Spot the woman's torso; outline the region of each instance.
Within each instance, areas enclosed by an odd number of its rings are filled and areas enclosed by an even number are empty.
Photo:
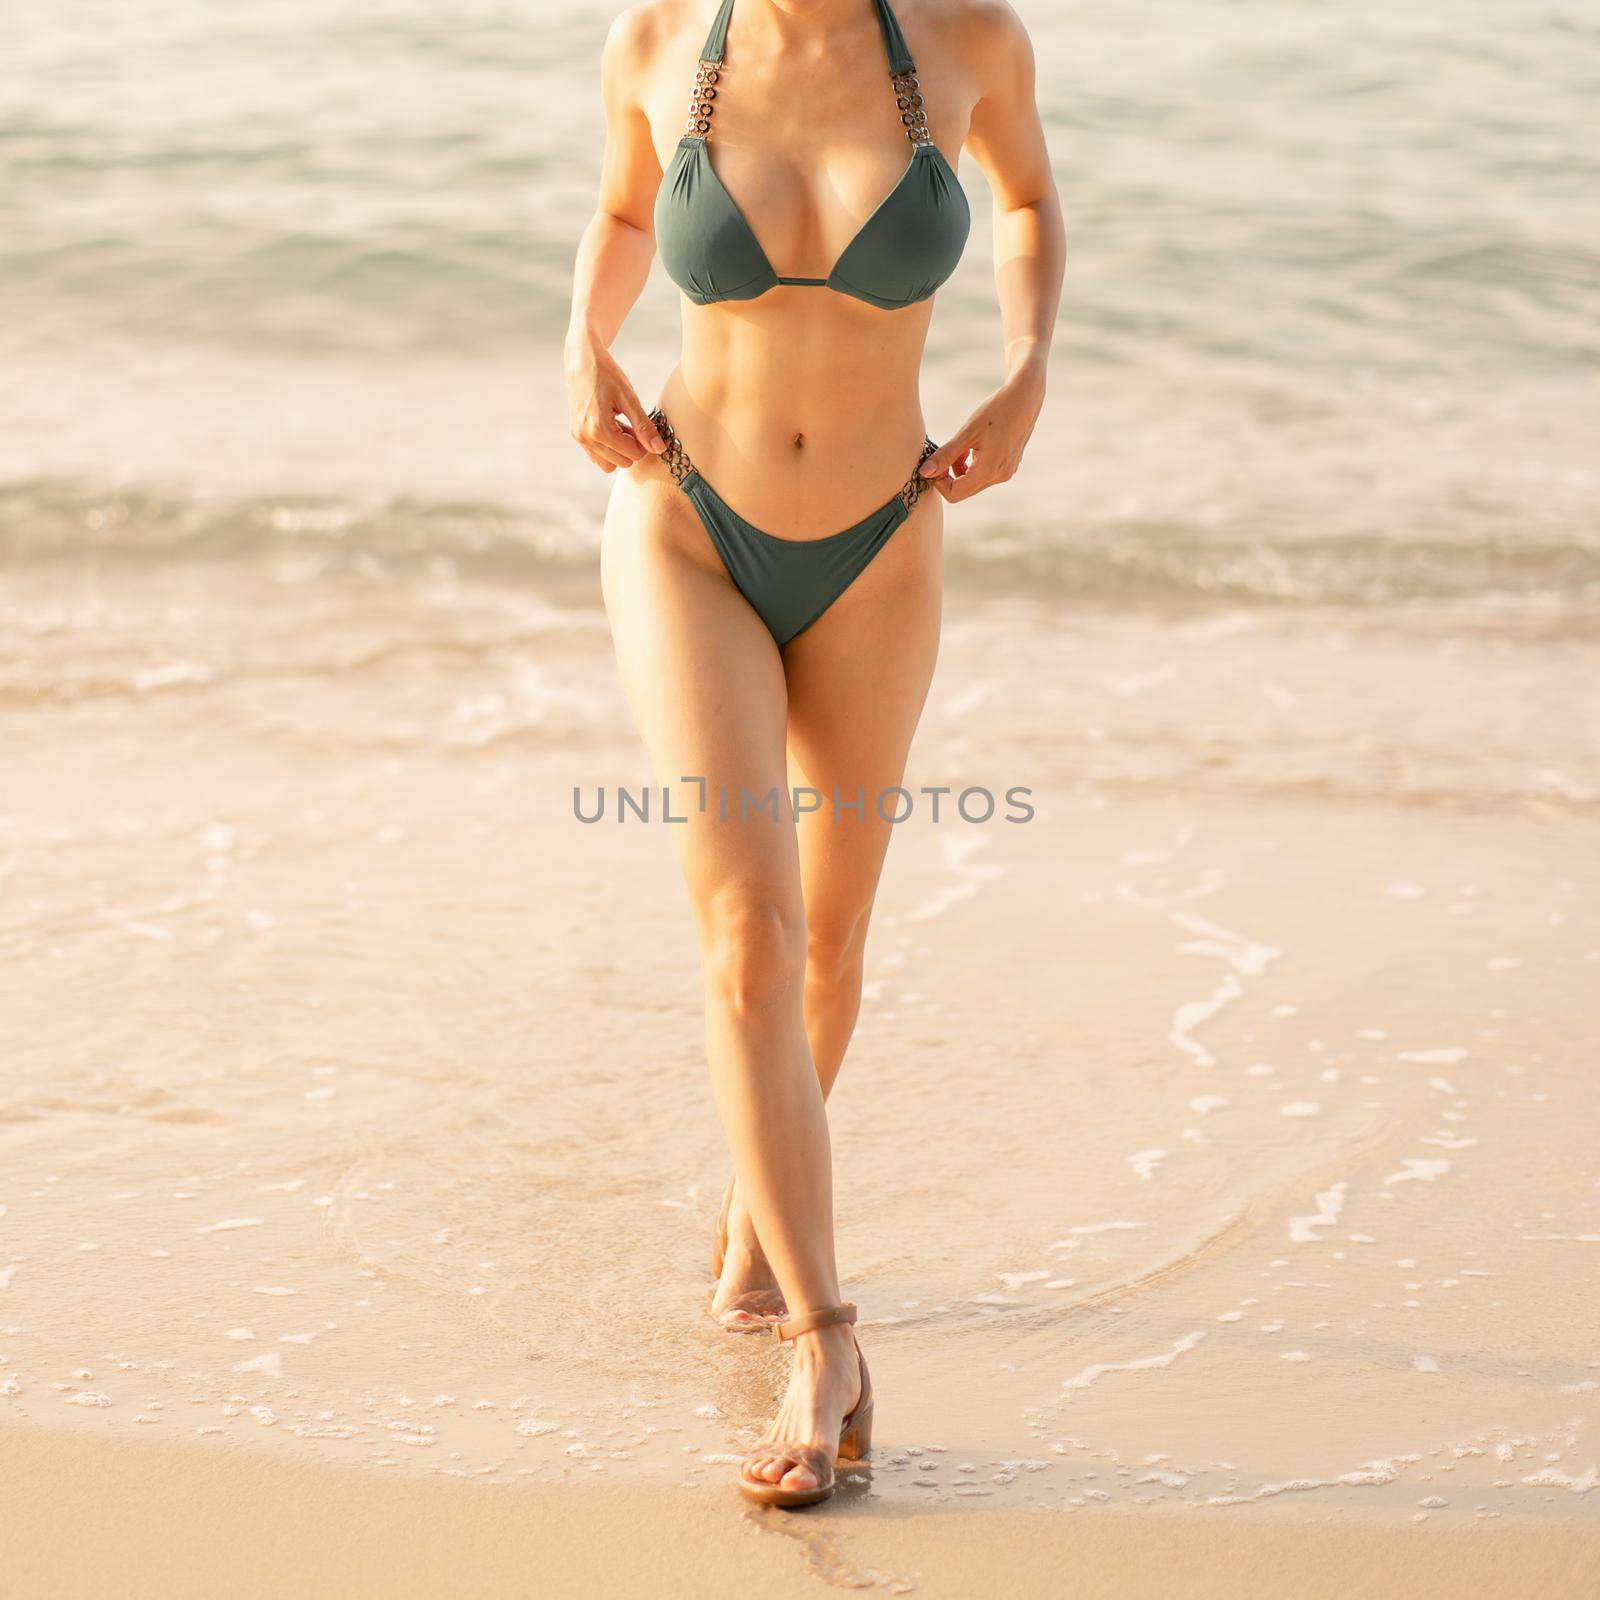
[[[698,305],[684,300],[682,359],[662,389],[661,403],[703,474],[740,512],[771,533],[796,539],[836,532],[891,495],[913,468],[924,435],[917,376],[931,315],[931,299],[888,311],[821,286],[779,286],[753,299]],[[770,0],[741,0],[733,9],[707,146],[716,173],[779,275],[824,278],[907,171],[913,153],[898,107],[871,0],[837,0],[821,50],[796,27],[793,47],[775,47],[754,12]],[[712,4],[689,0],[653,61],[644,101],[662,171],[671,170]],[[956,62],[948,61],[917,0],[903,0],[897,9],[916,63],[932,139],[953,167],[971,112],[971,91]]]

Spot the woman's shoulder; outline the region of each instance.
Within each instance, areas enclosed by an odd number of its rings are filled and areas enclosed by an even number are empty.
[[[1028,38],[1021,18],[1008,0],[901,0],[895,9],[907,29],[926,29],[938,35],[942,43],[976,52],[1004,52]]]
[[[698,27],[702,34],[709,25],[704,0],[639,0],[616,14],[607,32],[602,58],[602,80],[609,103],[638,106],[648,99],[651,85],[658,83],[666,61],[679,66],[686,52],[692,52],[699,44],[686,44],[686,39]]]
[[[609,29],[605,47],[606,58],[638,67],[647,65],[698,23],[702,30],[710,24],[704,0],[638,0],[615,15]]]
[[[899,0],[895,8],[909,37],[930,37],[937,42],[939,54],[960,65],[979,97],[992,92],[1002,92],[1031,61],[1031,45],[1023,21],[1008,0]]]

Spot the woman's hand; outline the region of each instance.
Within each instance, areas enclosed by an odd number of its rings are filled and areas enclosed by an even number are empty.
[[[618,468],[629,469],[648,454],[660,454],[666,445],[650,420],[633,387],[608,349],[590,340],[567,346],[565,363],[572,437],[603,472],[610,473]]]
[[[1039,416],[1046,390],[1042,365],[1024,364],[972,414],[956,433],[927,458],[920,470],[923,477],[934,479],[934,485],[947,502],[954,503],[971,497],[986,489],[1013,477]]]

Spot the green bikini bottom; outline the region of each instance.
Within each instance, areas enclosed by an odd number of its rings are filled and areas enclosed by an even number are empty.
[[[790,539],[767,534],[735,513],[695,468],[663,413],[657,408],[649,416],[667,444],[662,460],[695,508],[730,577],[781,647],[819,619],[856,579],[907,517],[931,482],[915,470],[906,484],[885,504],[842,532],[814,539]],[[926,440],[917,467],[937,446]]]

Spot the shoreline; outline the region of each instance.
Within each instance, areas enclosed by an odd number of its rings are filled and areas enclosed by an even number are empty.
[[[614,1484],[518,1485],[448,1482],[167,1442],[95,1440],[70,1432],[3,1427],[0,1448],[10,1484],[6,1574],[12,1600],[73,1600],[115,1593],[128,1600],[331,1595],[409,1600],[440,1595],[564,1597],[608,1592],[694,1595],[699,1600],[812,1595],[828,1587],[933,1597],[1059,1595],[1067,1572],[1077,1594],[1238,1600],[1293,1591],[1304,1600],[1427,1594],[1433,1600],[1491,1592],[1503,1600],[1575,1594],[1600,1565],[1600,1527],[1569,1518],[1510,1516],[1420,1524],[1401,1514],[1128,1511],[916,1510],[886,1505],[864,1487],[812,1512],[784,1514],[744,1507],[730,1482],[693,1489]]]

